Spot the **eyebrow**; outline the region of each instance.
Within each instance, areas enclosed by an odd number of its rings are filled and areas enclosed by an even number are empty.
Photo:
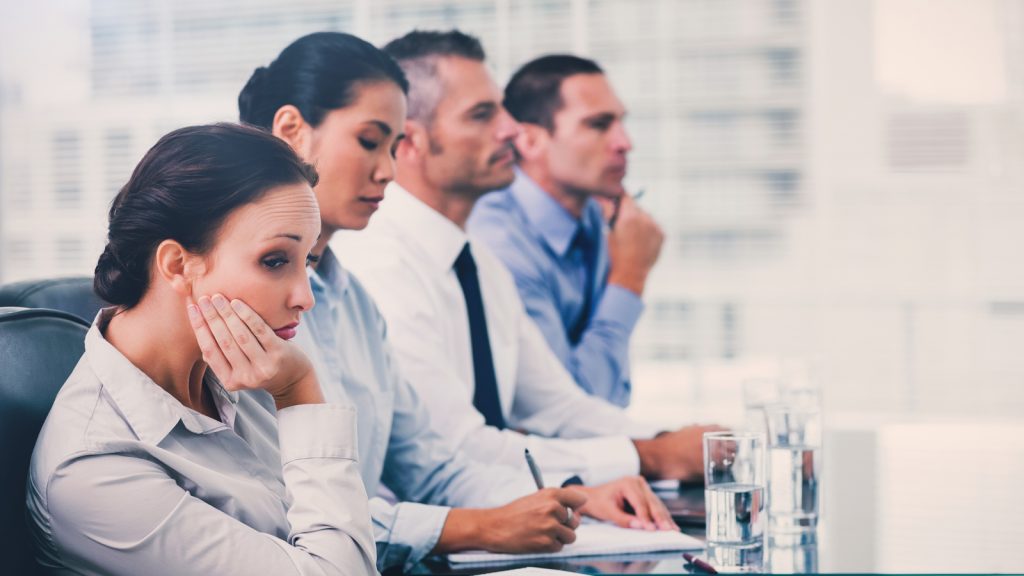
[[[471,107],[466,113],[471,115],[477,112],[490,111],[496,109],[498,105],[492,101],[483,101],[485,102],[480,102]]]
[[[280,233],[270,237],[271,238],[287,238],[293,240],[297,242],[301,241],[301,236],[299,235],[288,233]]]
[[[620,116],[615,113],[613,112],[603,112],[595,114],[582,118],[582,122],[607,121],[611,122],[615,120]],[[625,116],[624,112],[621,116],[623,117]]]
[[[383,132],[384,136],[389,136],[393,131],[391,127],[386,123],[380,120],[368,120],[363,124],[373,125],[380,129]]]

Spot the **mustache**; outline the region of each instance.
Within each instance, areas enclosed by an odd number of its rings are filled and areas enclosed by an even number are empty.
[[[500,148],[493,154],[490,156],[489,161],[490,164],[497,163],[506,153],[510,153],[515,157],[515,150],[513,142],[508,142]]]

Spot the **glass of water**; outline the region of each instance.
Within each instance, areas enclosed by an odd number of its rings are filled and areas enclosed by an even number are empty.
[[[740,572],[759,571],[763,565],[765,519],[765,438],[763,434],[747,432],[710,432],[703,435],[708,557],[717,569],[728,572]]]
[[[788,544],[798,544],[816,530],[819,516],[819,500],[822,434],[820,409],[813,403],[796,404],[779,403],[764,406],[768,435],[768,450],[769,490],[768,499],[769,535],[773,543]]]

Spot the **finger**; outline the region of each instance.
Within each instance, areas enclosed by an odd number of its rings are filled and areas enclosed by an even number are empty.
[[[556,500],[563,506],[570,507],[574,509],[578,509],[586,503],[587,499],[586,494],[581,491],[570,488],[554,489],[553,494]]]
[[[633,509],[636,520],[642,523],[642,528],[650,530],[655,529],[655,523],[651,515],[650,506],[644,493],[637,483],[633,482],[627,484],[623,492],[623,496]]]
[[[269,348],[278,344],[279,339],[262,318],[245,303],[239,299],[235,299],[230,302],[232,308],[239,317],[242,320],[265,350],[269,350]]]
[[[648,484],[644,481],[642,486],[644,494],[649,504],[649,508],[653,520],[659,529],[664,530],[678,530],[678,526],[676,525],[663,501],[655,494]]]
[[[562,544],[570,544],[576,541],[576,534],[574,528],[571,528],[562,524],[559,524],[553,528],[553,536]]]
[[[623,528],[642,529],[643,525],[636,517],[621,509],[616,507],[610,507],[606,513],[602,513],[602,517],[596,519],[614,523],[616,525]]]
[[[230,366],[218,347],[214,338],[197,305],[190,303],[187,307],[188,316],[203,358],[216,375],[220,378],[226,380],[231,374]]]
[[[198,301],[200,310],[207,324],[220,351],[227,360],[233,371],[249,364],[248,360],[240,350],[223,319],[215,308],[210,298],[203,296]]]
[[[231,306],[226,298],[219,294],[215,294],[212,300],[215,307],[225,322],[229,330],[242,351],[249,360],[254,363],[266,354],[265,350],[248,327],[241,319]]]

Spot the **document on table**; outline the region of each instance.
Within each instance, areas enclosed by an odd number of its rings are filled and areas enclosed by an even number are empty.
[[[565,546],[561,551],[551,553],[503,554],[480,551],[469,551],[450,554],[447,559],[453,563],[473,563],[516,562],[526,560],[560,558],[583,556],[610,555],[704,549],[704,542],[676,531],[647,531],[621,528],[611,524],[601,523],[586,523],[580,525],[576,531],[577,540],[573,543]]]

